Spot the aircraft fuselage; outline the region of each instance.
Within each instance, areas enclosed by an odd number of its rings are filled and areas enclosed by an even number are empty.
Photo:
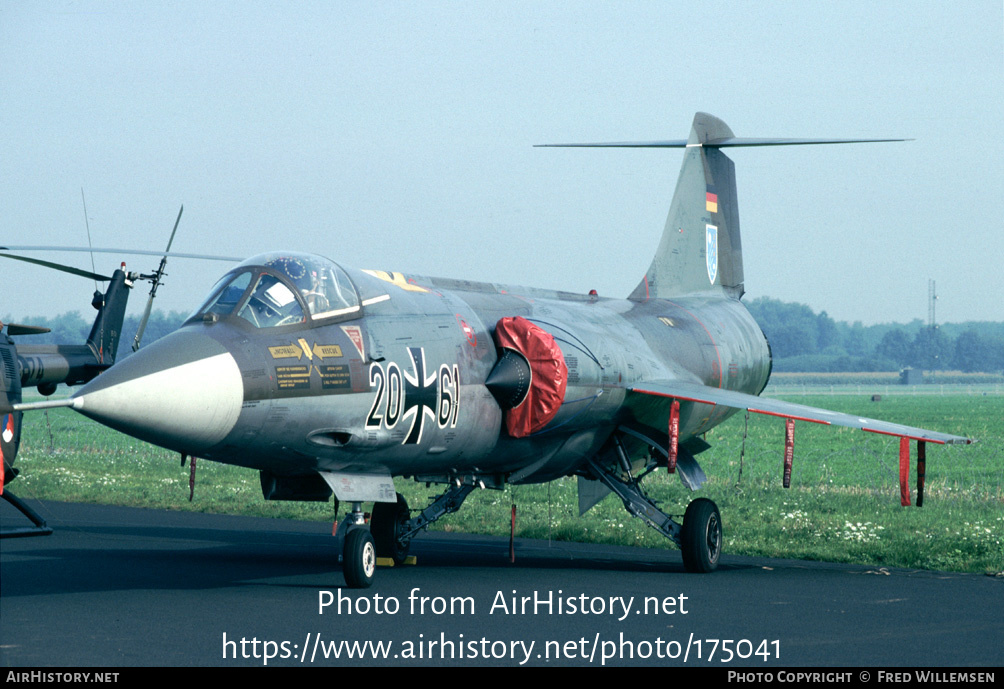
[[[770,368],[769,349],[760,329],[740,301],[715,295],[666,300],[638,301],[429,278],[415,278],[349,270],[361,293],[377,294],[356,318],[309,328],[293,325],[262,329],[240,318],[190,319],[182,329],[118,365],[81,391],[87,400],[80,411],[132,435],[187,454],[291,476],[324,471],[436,477],[451,472],[506,475],[511,482],[539,482],[568,474],[598,451],[618,425],[629,422],[665,436],[668,420],[666,405],[647,397],[627,397],[626,386],[651,379],[677,379],[756,394],[765,386]],[[484,383],[499,358],[492,331],[500,317],[522,316],[554,336],[567,366],[567,386],[561,408],[542,430],[522,438],[512,438],[503,429],[503,412]],[[680,415],[680,442],[721,423],[734,409],[685,402]],[[113,401],[99,399],[98,391],[122,388]],[[135,420],[122,410],[125,405],[142,411]]]

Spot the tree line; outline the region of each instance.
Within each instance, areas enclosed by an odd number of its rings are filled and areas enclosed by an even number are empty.
[[[34,325],[49,328],[51,332],[37,335],[21,336],[14,338],[16,342],[26,344],[83,344],[89,335],[96,312],[90,312],[87,316],[88,320],[78,311],[71,311],[51,318],[42,316],[19,318],[7,316],[1,319],[4,323],[13,322],[26,325]],[[147,345],[179,328],[189,314],[178,311],[164,312],[157,310],[152,312],[143,335],[142,345]],[[121,337],[116,357],[117,361],[131,354],[133,341],[139,326],[141,315],[128,315],[124,320]]]
[[[824,310],[818,314],[806,305],[761,297],[745,303],[771,343],[775,370],[795,372],[896,371],[909,367],[926,370],[952,370],[994,373],[1004,371],[1004,322],[971,322],[959,324],[944,324],[932,330],[919,318],[908,324],[885,324],[865,326],[859,321],[852,324],[834,321]]]

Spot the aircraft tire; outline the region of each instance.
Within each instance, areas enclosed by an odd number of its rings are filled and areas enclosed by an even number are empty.
[[[396,503],[374,503],[370,526],[370,530],[374,540],[377,556],[391,558],[397,566],[405,563],[410,547],[410,541],[402,545],[397,541],[401,525],[410,518],[410,512],[405,497],[398,492]]]
[[[693,573],[707,573],[716,569],[721,551],[722,541],[722,524],[719,510],[714,502],[705,498],[694,499],[688,506],[684,518],[681,536],[681,547],[684,565],[686,570]]]
[[[346,536],[343,555],[343,572],[347,585],[351,588],[367,588],[371,586],[374,578],[376,563],[376,553],[373,539],[369,531],[364,528],[355,528],[350,530]]]

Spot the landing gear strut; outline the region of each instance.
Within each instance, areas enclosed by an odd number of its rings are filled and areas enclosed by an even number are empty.
[[[467,497],[475,488],[474,484],[458,478],[451,486],[440,495],[416,517],[407,521],[401,525],[401,538],[410,539],[419,531],[426,528],[444,515],[458,511]]]
[[[719,510],[713,501],[703,498],[692,501],[686,511],[682,526],[665,513],[649,498],[643,493],[638,482],[629,476],[626,482],[619,475],[594,460],[588,462],[591,475],[620,497],[628,512],[637,517],[675,543],[681,549],[685,568],[688,572],[703,573],[712,572],[717,566],[722,546],[722,528]]]
[[[410,512],[405,498],[398,492],[396,503],[375,503],[371,520],[370,531],[375,541],[377,556],[392,558],[397,565],[403,564],[407,557],[412,537],[419,531],[426,528],[441,517],[458,510],[475,486],[460,481],[461,485],[452,485],[415,518],[410,518]]]
[[[52,528],[47,526],[46,521],[27,505],[8,490],[5,490],[0,496],[1,497],[24,514],[34,525],[34,527],[23,527],[6,530],[0,533],[0,538],[27,536],[36,536],[49,535],[53,533]]]

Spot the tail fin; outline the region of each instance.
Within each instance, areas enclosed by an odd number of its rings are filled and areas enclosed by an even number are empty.
[[[548,144],[557,147],[685,148],[687,152],[680,173],[662,238],[657,253],[643,279],[630,295],[629,299],[642,301],[652,298],[671,298],[689,294],[722,293],[737,299],[744,293],[742,256],[734,164],[720,149],[730,147],[770,146],[902,141],[907,139],[813,139],[737,138],[724,122],[710,114],[697,112],[688,140],[574,144]]]
[[[109,366],[114,363],[119,345],[129,291],[132,285],[124,271],[115,270],[105,294],[95,293],[95,305],[98,309],[98,313],[87,340],[87,344],[93,352],[99,364]]]
[[[636,300],[651,298],[670,298],[681,295],[705,292],[723,292],[737,299],[743,295],[743,268],[734,164],[723,152],[707,145],[713,141],[734,139],[733,133],[723,121],[705,113],[696,113],[686,148],[686,152],[659,247],[649,269],[629,298]]]

